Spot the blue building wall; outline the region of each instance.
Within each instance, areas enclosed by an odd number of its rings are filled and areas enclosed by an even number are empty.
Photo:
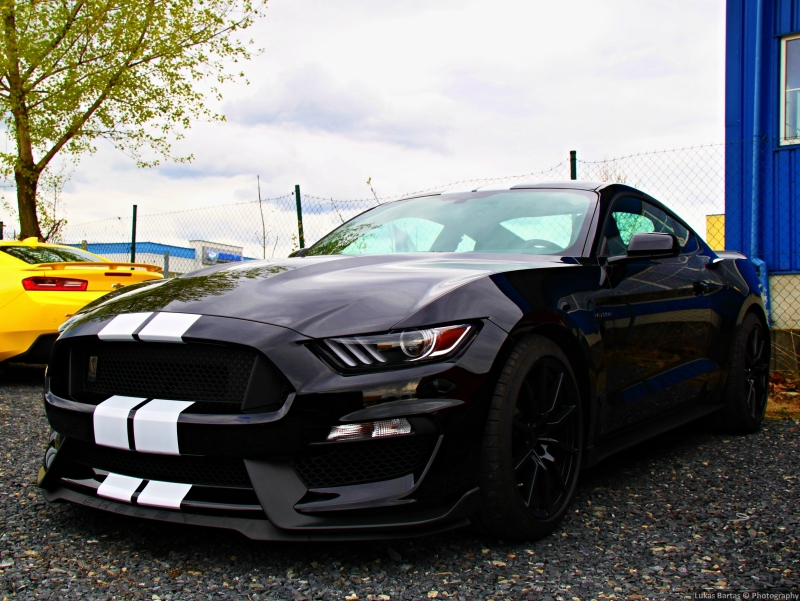
[[[169,252],[172,258],[178,258],[195,259],[195,249],[189,248],[150,242],[140,242],[136,241],[136,254],[147,254],[162,255],[166,252]],[[101,256],[111,255],[130,254],[131,242],[119,242],[115,243],[88,243],[85,250]],[[219,261],[232,262],[255,260],[254,258],[248,257],[244,257],[238,254],[219,252]],[[81,248],[81,244],[71,244],[70,246]]]
[[[800,144],[780,146],[780,87],[781,37],[800,32],[800,0],[727,0],[726,72],[726,247],[764,260],[770,273],[800,273],[800,153]]]

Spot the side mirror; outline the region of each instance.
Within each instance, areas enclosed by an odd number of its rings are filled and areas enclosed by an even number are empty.
[[[634,234],[628,246],[627,253],[627,257],[658,257],[673,256],[678,253],[679,247],[677,239],[672,234],[649,232]]]
[[[652,258],[676,256],[679,252],[680,248],[677,240],[672,234],[662,233],[649,232],[634,234],[628,246],[626,255],[610,257],[609,262],[615,262],[628,259],[643,258]]]

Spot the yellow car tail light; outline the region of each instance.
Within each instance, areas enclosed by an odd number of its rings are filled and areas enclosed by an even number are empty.
[[[85,280],[66,278],[34,277],[30,277],[22,280],[23,288],[28,291],[87,291],[88,282]]]

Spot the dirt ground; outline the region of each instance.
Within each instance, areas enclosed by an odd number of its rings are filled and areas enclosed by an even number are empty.
[[[770,382],[770,397],[767,409],[767,418],[772,419],[800,419],[800,379],[788,377],[780,372],[772,372]]]

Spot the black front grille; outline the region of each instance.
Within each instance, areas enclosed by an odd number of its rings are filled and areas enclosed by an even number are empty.
[[[71,439],[66,450],[67,461],[88,467],[123,475],[145,479],[208,486],[234,488],[253,488],[242,459],[230,458],[187,456],[173,456],[149,454],[104,447]]]
[[[425,436],[406,436],[384,440],[332,444],[324,454],[292,461],[292,466],[298,476],[308,488],[322,488],[358,484],[395,478],[422,470],[428,462],[436,444],[437,436],[423,435]]]
[[[118,395],[147,398],[156,398],[230,404],[237,410],[242,404],[257,355],[256,351],[248,348],[202,344],[174,344],[110,342],[102,342],[85,349],[84,391],[101,395]],[[88,377],[89,356],[97,357],[96,377]]]

